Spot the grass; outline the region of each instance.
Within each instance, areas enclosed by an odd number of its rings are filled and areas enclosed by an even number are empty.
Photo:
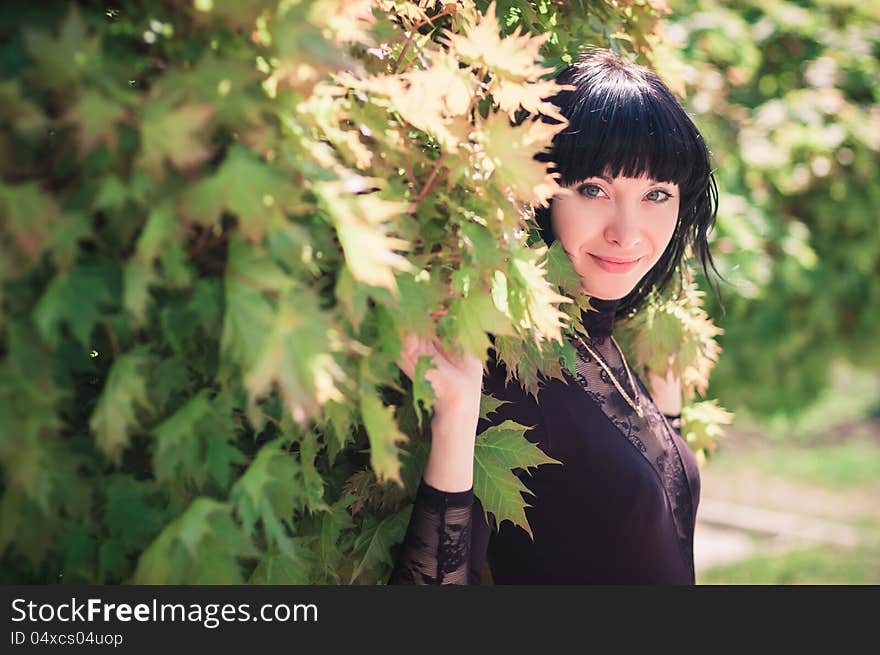
[[[731,473],[741,469],[757,470],[765,474],[807,484],[819,485],[836,490],[853,490],[858,488],[867,491],[877,490],[880,504],[880,448],[877,443],[864,440],[854,440],[841,443],[807,447],[790,444],[775,444],[726,452],[719,450],[711,465],[720,472]]]
[[[880,441],[871,433],[847,441],[818,443],[808,446],[804,443],[772,441],[735,445],[728,451],[719,450],[712,465],[719,473],[735,475],[739,472],[757,472],[768,478],[773,477],[842,494],[841,498],[875,496],[880,508]],[[852,548],[830,545],[818,545],[799,548],[783,554],[760,554],[756,554],[740,561],[711,568],[701,572],[698,578],[698,584],[738,584],[761,585],[837,584],[846,585],[880,584],[880,522],[872,515],[851,519],[849,524],[860,532],[860,543]]]
[[[775,556],[755,556],[736,563],[715,567],[704,572],[698,580],[698,584],[750,584],[755,585],[838,584],[845,585],[880,584],[880,539],[875,537],[851,549],[834,546],[815,546]]]

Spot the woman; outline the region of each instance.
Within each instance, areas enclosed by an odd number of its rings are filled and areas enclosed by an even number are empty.
[[[552,99],[569,122],[543,159],[554,163],[564,190],[536,215],[547,244],[559,238],[596,310],[580,312],[590,339],[572,338],[577,352],[576,374],[544,381],[536,399],[507,377],[503,362],[490,361],[486,377],[478,358],[447,356],[439,342],[407,336],[398,366],[411,378],[419,355],[431,355],[437,367],[426,374],[436,391],[431,450],[389,584],[480,584],[487,564],[495,584],[694,584],[693,535],[700,491],[699,471],[693,454],[664,414],[677,414],[682,400],[679,382],[651,376],[656,399],[629,368],[612,335],[615,319],[639,307],[653,286],[662,290],[671,279],[687,246],[711,264],[706,238],[715,220],[717,191],[702,137],[674,96],[654,73],[603,50],[594,50],[560,73],[558,82],[575,86]],[[525,437],[561,463],[515,472],[534,495],[525,511],[535,539],[507,520],[499,527],[473,494],[474,437],[488,427],[508,419],[533,427]],[[478,419],[481,390],[506,401],[488,421]]]

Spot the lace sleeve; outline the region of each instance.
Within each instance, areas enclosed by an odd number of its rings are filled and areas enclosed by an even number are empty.
[[[417,491],[409,524],[391,575],[388,584],[412,584],[423,585],[446,584],[469,584],[469,573],[473,498],[473,489],[459,492],[445,492],[432,487],[422,478]]]
[[[410,520],[387,584],[414,584],[423,585],[446,584],[476,585],[482,584],[491,532],[497,528],[493,516],[486,517],[480,500],[471,489],[459,492],[446,492],[432,487],[422,478],[416,493]],[[480,418],[477,428],[477,435],[492,425],[499,425],[508,418],[532,427],[539,422],[537,405],[531,397],[523,391],[517,382],[506,383],[506,368],[493,357],[489,360],[488,371],[483,380],[483,391],[499,400],[507,401],[486,418]]]

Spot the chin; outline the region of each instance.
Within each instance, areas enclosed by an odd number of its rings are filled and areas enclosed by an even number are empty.
[[[618,287],[617,289],[612,288],[596,289],[583,287],[583,292],[587,295],[598,299],[609,300],[618,300],[623,298],[629,294],[635,287],[635,285],[625,286],[626,285]]]

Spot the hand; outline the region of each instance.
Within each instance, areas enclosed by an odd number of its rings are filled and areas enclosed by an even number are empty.
[[[405,332],[400,361],[394,360],[398,367],[412,380],[414,376],[415,366],[420,356],[427,355],[431,357],[431,366],[424,375],[433,387],[435,398],[434,406],[435,420],[450,415],[478,415],[482,389],[483,363],[479,358],[471,355],[457,356],[446,351],[439,339],[419,337]]]

